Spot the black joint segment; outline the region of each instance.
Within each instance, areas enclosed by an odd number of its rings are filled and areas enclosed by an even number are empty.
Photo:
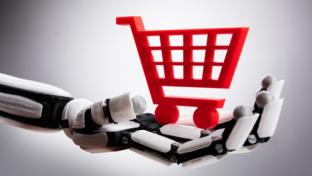
[[[161,125],[158,124],[156,120],[154,115],[150,113],[144,113],[146,114],[137,115],[135,120],[132,120],[140,124],[140,128],[148,131],[160,133],[159,130],[161,126]]]
[[[202,131],[200,134],[200,138],[209,136],[211,134],[204,132],[206,131]]]
[[[108,141],[107,146],[108,147],[117,147],[121,146],[121,139],[122,133],[120,132],[107,132]]]
[[[132,144],[131,135],[132,132],[129,130],[121,132],[121,138],[120,140],[121,146],[127,147],[131,145]]]
[[[168,152],[169,158],[168,158],[171,162],[175,163],[180,164],[179,153],[178,155],[177,151],[179,147],[180,146],[174,143],[171,145],[171,148],[169,154]]]
[[[227,149],[225,144],[226,142],[225,140],[221,140],[219,141],[213,142],[211,146],[212,150],[211,148],[212,152],[211,152],[213,156],[223,155],[231,151],[233,151],[228,149]],[[218,145],[222,147],[222,151],[218,151],[217,146]]]
[[[255,102],[254,106],[253,113],[257,113],[262,114],[263,110],[263,108],[259,107]]]
[[[259,138],[258,142],[260,143],[264,143],[269,141],[270,139],[270,137],[267,137],[263,138]]]
[[[135,129],[131,129],[115,132],[107,132],[108,141],[107,146],[110,147],[124,147],[128,148],[132,146],[133,145],[133,141],[131,139],[131,134],[139,129],[140,128],[133,128]]]
[[[110,112],[109,103],[110,99],[107,99],[105,100],[106,106],[103,107],[104,116],[108,118],[109,123],[116,123],[113,119]]]
[[[178,159],[176,153],[170,150],[169,152],[165,153],[160,152],[151,148],[149,148],[139,143],[132,141],[132,143],[131,147],[132,147],[139,150],[156,154],[166,160],[171,162],[172,163],[178,163]]]
[[[224,123],[224,132],[222,134],[222,139],[224,142],[224,144],[226,140],[227,140],[233,129],[236,124],[237,120],[233,119],[231,121]]]
[[[69,121],[67,120],[61,120],[60,122],[60,126],[62,129],[69,128]]]
[[[93,133],[93,131],[98,129],[102,127],[102,125],[99,125],[94,122],[91,115],[91,109],[87,109],[85,112],[84,119],[85,117],[85,128],[81,129],[75,129],[75,131],[79,132],[77,133],[88,134]]]
[[[215,156],[226,154],[226,153],[230,151],[227,149],[225,144],[231,133],[233,129],[237,122],[237,119],[234,119],[233,117],[233,119],[227,122],[221,124],[217,126],[214,130],[223,129],[224,129],[223,133],[222,134],[222,138],[220,140],[214,141],[211,145],[211,146],[213,149],[211,150],[211,154]],[[222,152],[216,150],[217,146],[217,145],[222,147]]]
[[[141,122],[139,121],[141,121],[144,122],[142,121],[146,122],[157,123],[156,118],[155,120],[155,115],[151,113],[145,113],[143,114],[137,115],[136,117],[137,121]]]
[[[171,144],[171,152],[172,152],[176,153],[179,146],[175,144]]]

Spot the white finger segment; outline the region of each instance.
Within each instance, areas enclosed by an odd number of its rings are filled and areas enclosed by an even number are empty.
[[[271,92],[274,97],[275,100],[278,100],[280,97],[280,95],[282,91],[284,83],[284,80],[279,80],[281,81],[274,82],[268,87],[268,91]]]
[[[129,93],[114,97],[109,100],[109,108],[112,119],[116,122],[122,122],[132,120],[136,118],[135,111],[134,113],[132,101]]]
[[[279,118],[283,103],[284,99],[279,99],[281,100],[277,100],[267,103],[264,107],[262,115],[257,132],[259,136],[259,137],[263,138],[266,137],[270,137],[274,135]]]
[[[164,126],[160,128],[160,132],[165,135],[182,138],[187,139],[195,139],[200,138],[201,134],[201,129],[189,126],[174,124],[167,124],[169,125],[164,125]]]
[[[163,153],[166,153],[170,151],[171,149],[172,144],[178,143],[177,142],[168,138],[143,130],[141,130],[134,132],[131,136],[131,138],[133,141],[145,146]]]
[[[211,136],[206,136],[206,137],[195,139],[191,141],[185,143],[180,146],[177,151],[178,154],[182,154],[191,152],[205,148],[210,146],[212,142]]]
[[[259,115],[257,113],[250,116],[245,116],[238,119],[226,142],[226,148],[229,150],[237,150],[241,148],[246,140],[252,129]]]

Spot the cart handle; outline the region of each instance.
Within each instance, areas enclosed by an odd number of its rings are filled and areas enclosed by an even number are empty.
[[[121,25],[130,25],[132,32],[145,31],[144,25],[140,16],[130,16],[126,17],[117,17],[116,20],[116,24]]]

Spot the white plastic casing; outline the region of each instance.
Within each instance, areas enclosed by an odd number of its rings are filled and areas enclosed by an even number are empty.
[[[265,137],[269,137],[273,136],[274,133],[277,125],[282,107],[283,102],[284,100],[282,99],[278,99],[280,100],[275,100],[270,102],[265,105],[263,111],[257,132],[259,136],[259,137],[263,138]]]
[[[184,143],[177,149],[177,153],[180,154],[188,153],[191,152],[208,147],[211,145],[212,141],[211,136],[208,136],[204,137],[192,140],[188,142]]]
[[[231,133],[228,138],[226,142],[226,148],[229,150],[237,150],[241,148],[246,140],[252,129],[256,121],[259,116],[257,113],[250,116],[245,116],[238,119],[234,127],[233,128]]]
[[[136,115],[133,109],[133,106],[131,98],[129,93],[114,97],[109,100],[109,108],[112,119],[116,122],[122,122],[132,120],[136,118]]]
[[[67,92],[57,87],[50,85],[34,81],[23,79],[15,77],[0,73],[0,84],[1,84],[30,91],[37,92],[50,95],[62,96],[67,97],[71,97],[71,95]]]
[[[189,126],[174,124],[167,124],[160,128],[160,131],[162,134],[171,136],[178,137],[186,139],[196,139],[200,137],[201,135],[201,129]]]
[[[43,105],[33,100],[21,96],[4,93],[1,93],[0,91],[0,111],[15,115],[20,116],[37,119],[41,117],[42,113]]]
[[[268,87],[268,91],[271,92],[274,97],[275,100],[278,100],[280,97],[281,92],[283,88],[284,82],[284,80],[279,80],[281,81],[274,82]]]
[[[143,130],[140,130],[135,132],[131,135],[131,139],[135,142],[136,142],[145,146],[151,148],[160,152],[165,153],[169,152],[171,149],[172,144],[178,144],[177,142],[168,138],[158,135],[154,133]]]

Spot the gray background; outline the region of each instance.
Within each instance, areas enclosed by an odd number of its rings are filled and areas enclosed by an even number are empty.
[[[246,0],[226,1],[222,0],[214,1],[184,1],[180,0],[172,1],[60,1],[0,1],[0,72],[56,85],[70,92],[76,97],[81,97],[97,100],[113,96],[127,91],[149,97],[149,93],[139,61],[136,49],[129,28],[115,25],[115,17],[126,15],[141,15],[147,29],[248,26],[250,30],[224,109],[230,109],[239,104],[253,104],[254,94],[258,88],[261,77],[269,73],[275,74],[279,79],[287,79],[282,95],[285,101],[277,131],[271,142],[260,146],[253,153],[229,156],[216,164],[197,169],[184,169],[164,166],[128,151],[105,154],[90,154],[82,151],[61,133],[51,133],[45,134],[28,131],[0,124],[0,175],[6,176],[29,175],[128,175],[251,175],[311,175],[311,142],[310,129],[312,120],[309,112],[312,86],[310,74],[311,60],[309,56],[311,52],[311,32],[312,1],[287,0],[283,1],[270,0],[254,1]],[[154,108],[149,98],[150,110]]]

